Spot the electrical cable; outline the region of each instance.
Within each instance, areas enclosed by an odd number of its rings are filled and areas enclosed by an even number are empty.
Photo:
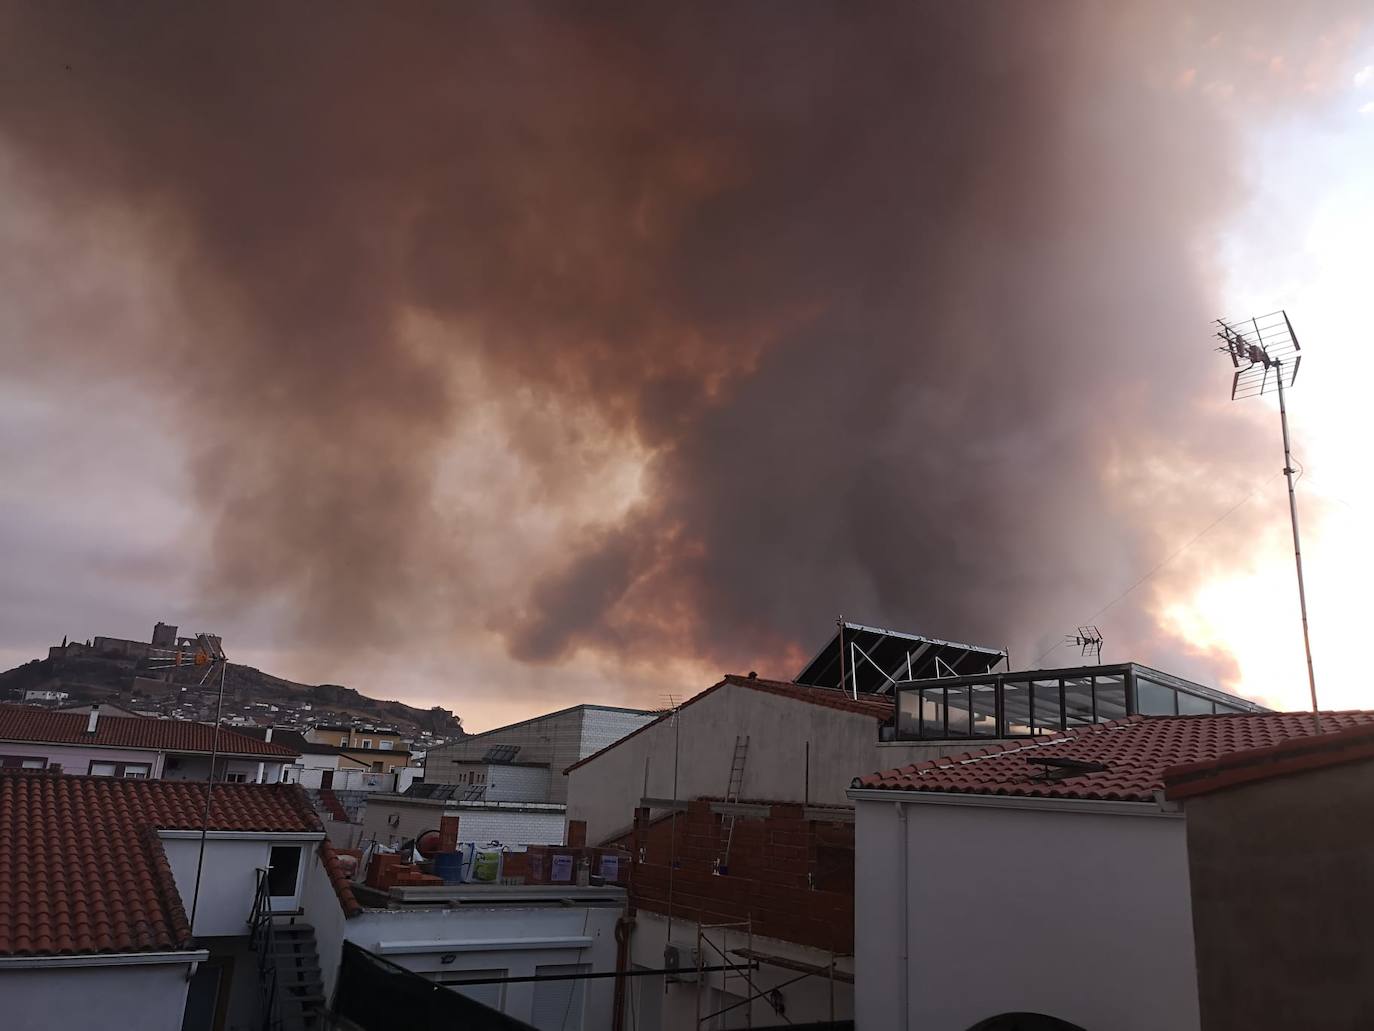
[[[1280,470],[1269,477],[1253,489],[1243,498],[1228,509],[1199,532],[1157,564],[1118,595],[1090,616],[1086,622],[1091,623],[1153,577],[1157,573],[1255,497],[1262,490],[1284,473]],[[1065,643],[1061,640],[1037,658],[1032,665],[1033,669],[1046,657]]]

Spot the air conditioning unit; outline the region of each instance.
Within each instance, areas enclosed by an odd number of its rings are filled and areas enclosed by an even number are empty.
[[[700,958],[699,951],[695,945],[678,942],[669,942],[664,948],[664,969],[670,972],[664,975],[669,983],[682,982],[695,982]]]

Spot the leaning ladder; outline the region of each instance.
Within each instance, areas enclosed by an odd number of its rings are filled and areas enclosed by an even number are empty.
[[[725,799],[729,803],[737,803],[740,797],[749,741],[748,735],[736,738]],[[728,874],[729,859],[736,816],[732,813],[725,813],[722,818],[722,850],[716,862],[715,874],[722,875]]]

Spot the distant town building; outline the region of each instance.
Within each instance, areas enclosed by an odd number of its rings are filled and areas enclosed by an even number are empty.
[[[50,689],[30,689],[25,691],[23,698],[24,702],[55,703],[61,703],[67,701],[70,696],[68,692]]]
[[[281,745],[250,738],[222,726],[217,733],[213,725],[178,720],[104,715],[100,705],[90,705],[86,713],[53,711],[34,707],[0,705],[0,766],[39,770],[55,768],[68,773],[126,778],[205,781],[209,776],[212,750],[215,754],[215,780],[230,782],[273,783],[280,781],[283,768],[297,760],[297,753]]]
[[[658,714],[644,710],[585,704],[572,707],[479,734],[467,736],[454,743],[429,749],[425,759],[425,784],[473,784],[472,776],[482,764],[519,762],[547,765],[550,771],[548,793],[541,801],[563,804],[568,798],[567,780],[563,771],[570,765],[610,745],[656,719]]]

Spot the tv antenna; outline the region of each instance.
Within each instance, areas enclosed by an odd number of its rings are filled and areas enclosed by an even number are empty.
[[[217,634],[199,633],[194,636],[178,638],[173,648],[151,648],[149,654],[149,669],[161,671],[174,671],[182,667],[204,669],[198,686],[203,686],[216,670],[220,676],[206,790],[198,856],[190,917],[190,925],[193,936],[198,905],[218,757],[225,685],[229,663],[222,647],[222,640]]]
[[[1285,402],[1285,387],[1293,387],[1301,360],[1300,346],[1286,312],[1280,311],[1244,320],[1215,320],[1220,329],[1215,334],[1224,344],[1216,349],[1229,356],[1235,369],[1232,388],[1232,400],[1238,400],[1276,391],[1278,397],[1284,453],[1284,473],[1286,478],[1294,548],[1301,621],[1314,721],[1314,732],[1321,733],[1321,725],[1310,640],[1295,490],[1294,472]]]
[[[1079,647],[1082,656],[1093,655],[1097,664],[1101,665],[1101,652],[1104,639],[1098,627],[1089,625],[1090,626],[1080,626],[1076,635],[1066,635],[1064,643]]]

